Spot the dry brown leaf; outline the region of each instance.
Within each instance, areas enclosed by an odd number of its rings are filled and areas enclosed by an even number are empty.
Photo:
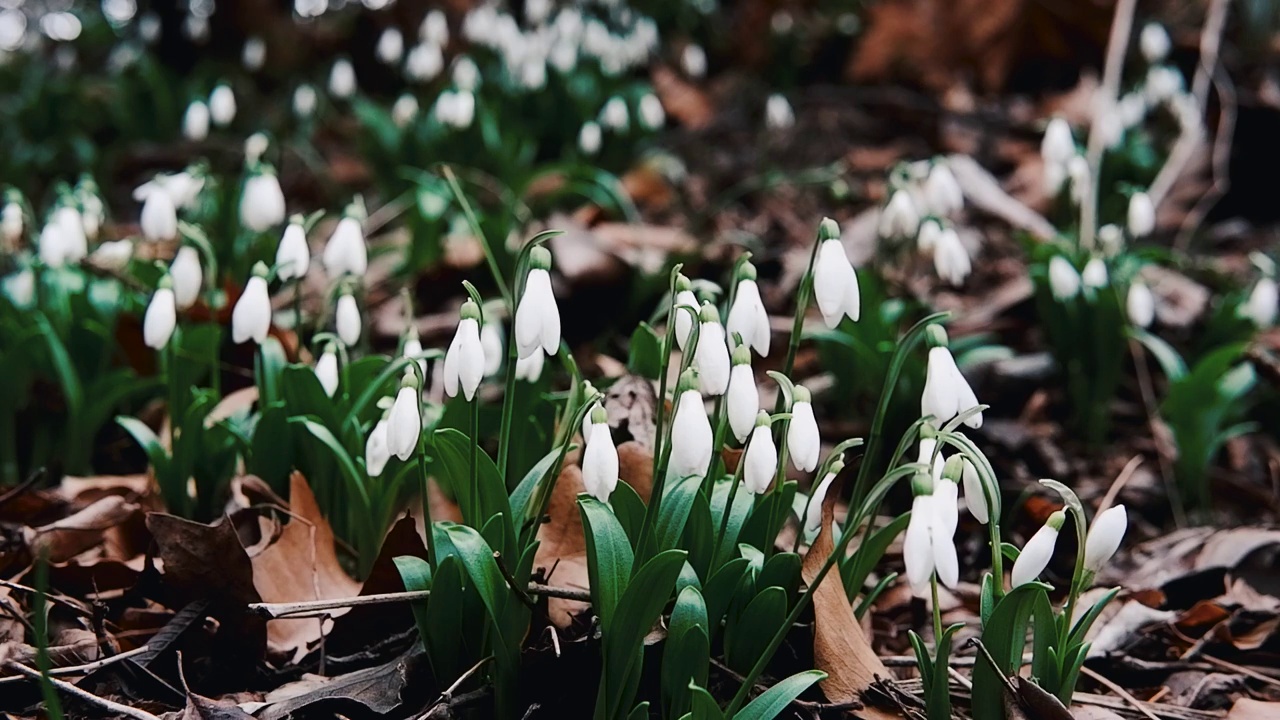
[[[1280,717],[1280,702],[1265,702],[1247,698],[1242,698],[1236,701],[1226,716],[1226,720],[1274,720]]]
[[[275,541],[251,559],[253,571],[253,583],[264,602],[293,602],[355,596],[360,590],[360,584],[348,576],[342,568],[336,555],[333,531],[322,513],[308,484],[300,472],[294,472],[290,479],[290,519]],[[268,650],[292,657],[295,663],[312,643],[321,639],[324,628],[320,619],[275,619],[267,623]],[[344,611],[336,609],[334,616]]]
[[[651,74],[651,78],[655,94],[660,100],[667,116],[672,118],[690,130],[697,130],[708,126],[714,119],[715,109],[709,97],[698,87],[688,82],[666,65],[656,65]]]
[[[861,700],[863,693],[879,678],[889,678],[890,674],[871,646],[855,616],[847,597],[837,568],[832,568],[813,593],[814,625],[814,663],[816,668],[827,673],[828,677],[821,682],[821,688],[830,702],[839,703]],[[827,491],[822,508],[822,528],[803,560],[802,575],[806,583],[812,583],[834,550],[832,526],[836,501],[839,497],[838,486]],[[892,714],[869,706],[858,713],[865,718],[893,718]],[[842,482],[838,480],[832,483],[837,486]]]
[[[1077,705],[1070,708],[1070,715],[1075,720],[1123,720],[1122,716],[1109,709],[1090,705]]]
[[[52,563],[64,562],[101,542],[105,532],[125,521],[140,510],[138,506],[119,496],[111,495],[98,500],[82,510],[62,520],[37,528],[23,528],[24,539],[33,556],[44,556]]]

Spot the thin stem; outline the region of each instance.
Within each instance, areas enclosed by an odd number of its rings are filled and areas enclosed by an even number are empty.
[[[933,573],[930,578],[932,598],[932,609],[934,633],[935,653],[935,657],[940,650],[940,646],[942,635],[942,624],[939,597],[937,574]]]
[[[713,440],[712,452],[706,476],[703,482],[703,491],[709,499],[716,480],[719,475],[719,470],[722,463],[722,451],[724,446],[725,432],[727,428],[727,405],[723,394],[716,398],[713,415],[715,422],[715,430]]]
[[[651,477],[656,480],[663,449],[666,395],[671,352],[675,344],[675,329],[677,313],[676,304],[676,282],[682,268],[681,263],[672,268],[669,286],[669,300],[672,306],[668,313],[667,325],[662,348],[662,360],[657,393],[655,435]]]
[[[746,446],[744,446],[743,456],[740,458],[732,480],[727,500],[716,539],[712,556],[712,563],[718,558],[724,539],[738,490],[742,480],[745,463]],[[714,492],[714,483],[711,491],[708,495],[708,501]],[[752,436],[748,436],[747,447],[751,443]]]
[[[427,466],[427,456],[424,435],[419,435],[418,459],[421,488],[422,508],[424,528],[424,538],[428,563],[434,573],[436,568],[435,545],[432,529],[432,520],[430,508],[428,471]]]
[[[503,276],[495,255],[468,200],[460,187],[453,169],[448,165],[442,165],[442,172],[451,189],[462,208],[467,221],[476,237],[482,246],[489,269],[502,296],[509,313],[514,317],[515,306],[513,296]]]
[[[471,446],[470,469],[470,486],[469,491],[471,499],[472,526],[479,530],[486,518],[481,517],[479,505],[480,500],[478,484],[479,444],[479,409],[480,401],[478,395],[469,402],[470,408],[470,424]]]
[[[813,245],[808,263],[797,290],[796,303],[792,327],[788,343],[788,347],[781,372],[788,377],[792,375],[795,360],[802,335],[804,320],[812,290],[812,277],[818,249],[820,244],[820,239],[816,237]],[[775,413],[783,410],[784,397],[780,394],[775,406]]]

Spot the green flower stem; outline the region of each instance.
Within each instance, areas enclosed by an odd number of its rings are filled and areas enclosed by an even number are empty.
[[[740,458],[732,479],[732,483],[722,517],[718,534],[717,533],[712,556],[713,564],[718,557],[722,546],[738,490],[741,483],[744,470],[746,446],[744,446],[743,456]],[[709,501],[714,491],[714,484],[708,496]],[[751,439],[749,435],[746,445],[750,445]]]
[[[477,525],[476,530],[481,528],[477,526],[482,522],[479,510],[478,465],[479,449],[479,412],[480,400],[477,394],[470,403],[470,426],[471,446],[470,469],[470,487],[468,491],[471,496],[471,509]]]
[[[935,657],[940,651],[940,644],[943,632],[939,599],[938,581],[936,572],[931,575],[930,579],[932,598],[932,609],[934,633],[935,653]],[[942,682],[946,682],[946,678],[942,678]],[[935,678],[935,683],[940,679]]]
[[[669,284],[669,297],[671,306],[662,348],[662,361],[657,392],[657,401],[653,458],[651,477],[656,481],[664,445],[663,427],[665,420],[667,386],[671,353],[675,343],[675,318],[677,312],[675,302],[677,292],[676,283],[683,266],[678,263],[672,268]]]
[[[723,461],[722,454],[727,426],[727,403],[723,394],[716,398],[713,412],[715,432],[714,431],[712,452],[706,476],[703,481],[702,487],[705,495],[710,498],[717,478],[718,478]]]
[[[799,344],[802,337],[804,320],[812,292],[813,272],[821,237],[821,228],[815,238],[808,263],[797,290],[796,304],[791,332],[789,337],[788,346],[781,373],[789,378],[792,374]],[[785,399],[780,395],[775,405],[774,413],[781,412],[785,409],[783,403]]]
[[[442,164],[442,173],[463,210],[465,216],[473,232],[483,248],[488,267],[503,298],[504,304],[513,319],[515,310],[515,298],[503,276],[495,255],[468,200],[462,190],[451,166]]]
[[[422,508],[424,527],[424,540],[428,562],[434,574],[437,565],[430,507],[426,444],[425,435],[420,432],[418,446],[418,460],[421,488]]]

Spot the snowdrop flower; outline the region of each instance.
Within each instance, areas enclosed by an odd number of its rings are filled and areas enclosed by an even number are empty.
[[[704,49],[700,46],[696,44],[689,44],[684,47],[681,56],[681,65],[685,73],[692,78],[699,79],[705,76],[707,69],[707,58]]]
[[[470,57],[464,55],[458,57],[454,62],[451,75],[454,85],[461,91],[474,92],[480,83],[480,73],[478,67]]]
[[[38,242],[38,255],[41,262],[48,267],[54,268],[63,266],[68,260],[68,240],[60,225],[52,219],[42,227]]]
[[[448,21],[443,12],[437,9],[428,12],[419,28],[419,36],[421,40],[440,46],[448,44],[449,34]]]
[[[401,351],[402,356],[408,358],[417,358],[415,361],[425,378],[427,370],[427,362],[425,358],[417,357],[423,354],[423,350],[416,326],[410,323],[404,338]]]
[[[688,311],[678,309],[684,307],[691,308],[696,315],[700,307],[697,296],[693,293],[691,283],[682,273],[676,280],[676,294],[671,314],[674,318],[676,340],[680,349],[684,351],[692,333],[693,319]]]
[[[348,286],[343,291],[338,300],[335,312],[335,323],[337,334],[344,344],[349,347],[357,345],[361,337],[362,325],[360,310]]]
[[[318,103],[318,99],[316,91],[314,87],[308,84],[298,85],[294,92],[292,100],[293,111],[299,119],[308,119],[314,112]]]
[[[419,105],[417,99],[412,94],[405,93],[400,96],[393,105],[391,113],[393,123],[399,128],[403,128],[413,121],[419,111]]]
[[[172,204],[177,208],[189,208],[193,207],[205,182],[203,177],[189,170],[178,173],[170,174],[158,174],[151,180],[136,188],[133,193],[134,201],[145,202],[148,196],[155,192],[165,192],[170,196]]]
[[[1150,326],[1154,319],[1154,295],[1148,286],[1139,279],[1135,279],[1130,286],[1126,298],[1126,312],[1131,323],[1136,327],[1143,328]]]
[[[607,414],[603,407],[596,405],[589,414],[592,428],[585,439],[586,444],[581,464],[584,487],[588,493],[602,502],[607,502],[618,482],[619,464],[618,456],[607,420]]]
[[[1123,248],[1124,244],[1124,234],[1117,225],[1108,223],[1099,228],[1097,234],[1097,239],[1099,246],[1107,257],[1112,257],[1119,253]]]
[[[404,50],[404,39],[399,29],[392,27],[387,27],[380,36],[376,48],[376,56],[383,64],[394,65],[401,60]]]
[[[915,235],[920,223],[920,216],[907,190],[899,189],[894,191],[879,218],[878,231],[880,236],[886,238],[909,238]]]
[[[244,145],[245,166],[251,166],[256,165],[269,147],[269,140],[264,132],[255,132],[246,139]]]
[[[1154,106],[1167,101],[1171,101],[1182,94],[1184,87],[1183,76],[1174,68],[1157,64],[1149,69],[1144,81],[1143,94],[1149,105]]]
[[[315,364],[314,372],[322,388],[327,396],[333,397],[339,385],[339,375],[338,360],[333,343],[326,343],[326,348]]]
[[[14,249],[21,238],[25,225],[25,218],[19,195],[15,193],[10,193],[0,214],[0,232],[7,248]]]
[[[144,238],[149,241],[158,242],[172,241],[177,235],[177,213],[172,196],[165,192],[150,192],[143,202],[140,218],[140,227]]]
[[[655,130],[661,128],[665,121],[665,111],[659,98],[650,92],[641,97],[638,106],[638,113],[642,124],[646,129]]]
[[[526,277],[523,293],[517,307],[514,323],[514,334],[519,358],[526,358],[541,349],[548,355],[554,355],[559,347],[561,334],[561,322],[557,304],[552,289],[549,273],[551,254],[546,248],[536,247],[529,253],[529,271]]]
[[[704,303],[700,312],[700,328],[696,346],[694,351],[693,366],[698,370],[700,391],[704,395],[716,396],[724,394],[727,389],[731,366],[724,328],[715,307],[709,303]]]
[[[964,199],[963,192],[946,162],[939,160],[934,163],[923,185],[923,192],[930,209],[934,214],[944,217],[949,217],[960,211],[963,207]]]
[[[160,280],[158,286],[149,303],[145,314],[143,326],[144,342],[148,347],[158,350],[164,348],[168,343],[176,326],[176,314],[175,297],[172,287],[172,282],[168,276],[163,276]]]
[[[1164,27],[1157,22],[1149,22],[1142,28],[1139,39],[1139,46],[1144,59],[1150,64],[1161,62],[1169,53],[1171,46],[1171,41]]]
[[[931,349],[928,356],[925,386],[921,398],[921,417],[932,416],[939,425],[947,422],[958,415],[979,405],[975,395],[968,382],[958,368],[948,348],[945,330],[937,325],[931,325],[927,331]],[[965,420],[965,424],[974,429],[981,427],[982,413],[978,412]]]
[[[599,113],[599,122],[605,128],[620,132],[625,132],[629,124],[629,113],[625,102],[621,97],[615,96],[607,101]]]
[[[1066,120],[1061,117],[1054,117],[1047,125],[1041,143],[1041,156],[1045,165],[1065,165],[1077,152],[1072,132],[1070,127]]]
[[[1128,210],[1128,228],[1130,236],[1136,238],[1146,236],[1154,230],[1155,224],[1155,209],[1151,199],[1146,192],[1137,192],[1130,199]]]
[[[984,489],[984,484],[977,470],[969,460],[957,454],[963,463],[962,474],[963,489],[970,514],[979,522],[984,525],[988,523],[990,518],[990,510],[986,493]]]
[[[467,91],[444,91],[438,96],[435,108],[435,114],[439,121],[448,126],[461,130],[469,128],[474,118],[475,106],[475,99],[473,94]]]
[[[938,235],[934,251],[934,266],[939,278],[956,287],[962,285],[972,269],[969,255],[954,228],[946,227]]]
[[[446,394],[450,397],[457,397],[460,388],[467,402],[472,400],[483,378],[486,359],[479,324],[481,316],[480,309],[473,300],[466,300],[460,311],[460,320],[453,339],[446,353],[444,369],[444,386]]]
[[[795,124],[795,116],[793,108],[785,96],[775,92],[768,97],[765,108],[765,123],[768,130],[779,131],[789,129]]]
[[[935,482],[942,479],[946,464],[946,460],[938,449],[938,441],[932,437],[922,437],[919,442],[917,462],[930,468],[932,478]]]
[[[812,492],[805,513],[804,531],[806,536],[812,535],[820,530],[822,517],[822,507],[830,487],[836,477],[844,466],[842,461],[837,460],[831,466],[825,476]]]
[[[698,381],[696,369],[690,368],[681,379],[679,386],[680,391],[673,420],[671,439],[671,453],[669,463],[669,473],[671,477],[703,476],[707,473],[713,450],[713,434],[706,412],[702,395],[697,390]]]
[[[913,594],[921,598],[928,592],[930,578],[936,573],[938,580],[947,587],[954,587],[958,581],[958,560],[952,536],[948,531],[948,509],[941,506],[948,502],[949,496],[944,492],[939,492],[940,486],[946,484],[955,485],[946,480],[935,482],[926,475],[918,473],[911,484],[915,493],[911,515],[904,539],[903,556],[907,578]]]
[[[327,273],[332,277],[338,277],[344,274],[363,276],[367,269],[367,250],[360,222],[349,210],[336,226],[323,251],[322,260]]]
[[[741,267],[733,304],[729,311],[725,329],[730,338],[736,333],[741,337],[742,343],[752,348],[762,357],[766,357],[769,351],[771,335],[768,314],[763,304],[756,280],[756,268],[749,262],[745,262]]]
[[[242,50],[242,64],[247,71],[251,72],[255,72],[264,67],[267,49],[264,41],[261,37],[255,36],[247,39]]]
[[[1115,106],[1115,110],[1120,119],[1121,123],[1126,130],[1134,128],[1144,120],[1147,112],[1147,100],[1142,94],[1135,92],[1130,92],[1121,97]]]
[[[929,254],[934,253],[937,247],[939,239],[943,231],[943,223],[938,218],[932,217],[924,218],[920,223],[916,241],[918,250],[922,253]]]
[[[744,488],[753,495],[759,495],[767,491],[773,480],[778,467],[778,452],[773,441],[768,412],[760,411],[755,420],[755,426],[745,450],[742,461],[744,464],[743,475]]]
[[[1066,176],[1070,183],[1070,196],[1073,203],[1079,206],[1090,191],[1090,174],[1087,161],[1083,156],[1075,155],[1066,163]]]
[[[1054,512],[1047,521],[1024,546],[1011,571],[1011,587],[1016,588],[1033,581],[1042,573],[1052,558],[1059,532],[1065,520],[1065,513],[1060,510]]]
[[[71,206],[62,206],[54,212],[51,222],[57,226],[60,235],[64,244],[64,261],[70,263],[79,263],[88,253],[88,245],[81,213]]]
[[[1099,572],[1115,553],[1120,545],[1127,528],[1127,513],[1124,505],[1117,505],[1101,513],[1095,518],[1086,538],[1084,560],[1084,569],[1091,573]]]
[[[435,79],[444,68],[444,57],[440,46],[427,42],[416,45],[410,49],[406,59],[405,72],[408,79],[421,83],[425,83]]]
[[[243,343],[251,339],[260,345],[267,337],[271,324],[272,314],[266,277],[268,268],[260,262],[253,267],[253,272],[233,310],[232,317],[232,339],[237,344]]]
[[[128,238],[116,241],[109,241],[101,243],[89,256],[90,261],[96,266],[119,271],[124,269],[133,255],[133,244]]]
[[[294,216],[286,227],[277,249],[275,260],[277,276],[280,280],[286,282],[292,279],[305,277],[309,269],[310,263],[310,250],[306,237],[306,233],[300,216]]]
[[[501,368],[504,353],[502,327],[500,323],[492,322],[485,322],[481,328],[480,333],[481,344],[484,352],[484,377],[490,377],[496,375]]]
[[[211,92],[208,103],[210,117],[214,125],[221,127],[227,127],[234,119],[237,111],[236,98],[231,88],[225,84],[220,84]]]
[[[518,359],[516,363],[515,374],[517,380],[523,380],[532,383],[537,382],[541,375],[546,356],[542,353],[535,353],[527,358]]]
[[[1270,327],[1275,322],[1280,309],[1278,305],[1280,301],[1280,290],[1275,279],[1268,277],[1262,277],[1257,281],[1247,299],[1239,308],[1239,314],[1248,319],[1260,328]]]
[[[18,308],[29,309],[34,300],[35,288],[35,275],[29,266],[4,279],[3,286],[4,292]]]
[[[1047,273],[1050,291],[1056,301],[1065,302],[1074,298],[1079,294],[1081,285],[1081,277],[1071,262],[1061,255],[1056,255],[1049,260]]]
[[[600,151],[602,143],[602,130],[599,124],[593,121],[587,121],[581,127],[578,138],[578,145],[580,150],[586,155],[593,156]]]
[[[834,220],[825,217],[820,227],[819,244],[813,275],[813,290],[815,299],[828,328],[834,329],[845,316],[856,322],[860,316],[860,293],[856,272],[849,261],[844,247],[839,237],[839,229]]]
[[[407,460],[413,453],[417,446],[422,430],[422,424],[420,411],[421,395],[415,376],[410,369],[405,375],[390,412],[386,431],[388,452],[403,461]]]
[[[388,418],[385,416],[376,423],[367,440],[365,451],[365,461],[367,473],[371,477],[380,477],[391,455],[388,446]]]
[[[191,101],[184,114],[183,121],[183,134],[186,139],[193,142],[200,142],[207,138],[210,126],[210,112],[208,106],[200,100]]]
[[[1088,296],[1095,291],[1104,287],[1108,284],[1108,271],[1104,260],[1100,257],[1094,255],[1086,264],[1081,273],[1082,286]]]
[[[1108,149],[1116,149],[1123,139],[1126,127],[1119,111],[1114,103],[1100,104],[1093,121],[1096,131],[1102,140],[1103,146]]]
[[[239,212],[241,224],[252,232],[261,233],[283,222],[286,217],[285,199],[277,177],[269,166],[263,166],[260,170],[246,179],[241,198]]]
[[[329,91],[335,98],[346,99],[352,96],[356,91],[357,81],[354,69],[349,60],[345,58],[339,58],[332,66],[329,78]]]
[[[794,467],[800,472],[811,472],[818,466],[821,443],[819,429],[813,412],[810,391],[802,385],[795,385],[794,390],[794,400],[791,407],[791,418],[787,431],[786,444]]]
[[[755,426],[756,414],[760,409],[759,393],[750,363],[750,352],[746,346],[740,345],[732,352],[732,365],[725,397],[727,405],[726,411],[730,427],[739,443],[744,442]]]
[[[172,286],[176,303],[178,309],[185,310],[191,307],[198,298],[203,281],[203,271],[201,265],[199,253],[194,247],[185,245],[179,248],[169,268],[169,275],[172,280]]]

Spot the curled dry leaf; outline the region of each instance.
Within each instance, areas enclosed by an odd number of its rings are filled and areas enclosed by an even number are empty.
[[[23,528],[24,540],[33,556],[45,556],[51,564],[64,562],[101,542],[104,533],[127,520],[139,510],[138,506],[119,496],[113,495],[101,498],[73,515],[53,523],[35,528]]]

